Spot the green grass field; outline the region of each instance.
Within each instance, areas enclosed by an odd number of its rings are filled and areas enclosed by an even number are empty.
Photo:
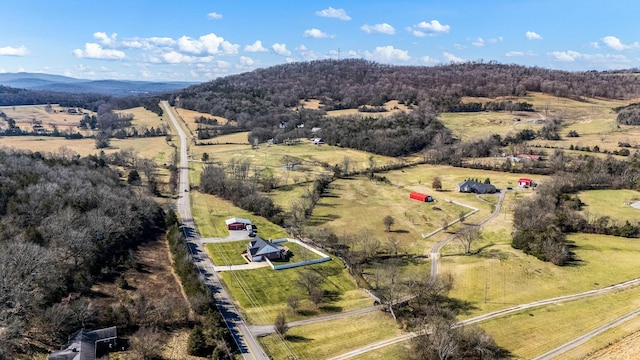
[[[540,261],[510,247],[510,238],[507,232],[501,237],[494,238],[495,245],[484,248],[478,256],[445,256],[440,259],[439,273],[451,273],[455,281],[451,296],[469,302],[474,307],[463,318],[468,317],[518,304],[599,288],[640,277],[640,269],[635,265],[640,257],[640,242],[634,239],[600,235],[575,234],[568,237],[575,245],[574,251],[579,261],[574,265],[560,267]]]
[[[247,245],[251,240],[249,239],[230,242],[214,243],[207,243],[206,248],[208,253],[215,265],[219,266],[226,265],[237,265],[246,263],[246,262],[241,254],[247,250]],[[292,255],[288,261],[271,261],[275,264],[293,263],[307,260],[311,260],[321,258],[320,256],[297,244],[292,242],[285,242],[281,245],[288,247]]]
[[[237,301],[250,322],[256,324],[272,324],[277,314],[282,311],[286,312],[289,321],[298,320],[304,318],[331,314],[358,309],[370,306],[374,303],[363,291],[356,288],[356,284],[338,259],[334,259],[329,262],[285,270],[274,270],[267,268],[219,273],[236,302]],[[327,278],[323,285],[326,300],[316,309],[315,305],[310,302],[304,290],[294,284],[302,270],[312,270]],[[293,295],[297,296],[302,299],[300,308],[297,313],[293,313],[287,306],[286,299]]]
[[[400,343],[388,346],[359,355],[351,358],[357,360],[402,360],[407,359],[408,353],[410,351],[409,346],[409,342],[405,341]]]
[[[622,225],[627,221],[634,225],[640,220],[640,210],[630,206],[630,203],[640,201],[640,192],[632,190],[621,189],[619,190],[599,190],[581,191],[578,195],[582,202],[586,204],[581,211],[587,218],[591,218],[605,216],[609,216],[612,221]]]
[[[481,323],[480,326],[491,334],[498,345],[512,352],[515,358],[522,359],[528,359],[537,356],[623,315],[640,307],[640,288],[636,287],[631,289],[565,303],[530,309],[517,313]]]
[[[292,354],[301,359],[324,359],[341,354],[368,344],[396,336],[401,334],[390,315],[380,312],[373,312],[367,314],[292,328],[288,331],[284,339],[277,335],[271,335],[258,339],[269,354],[275,359],[289,359]]]
[[[192,214],[201,237],[225,237],[229,235],[226,229],[225,220],[232,217],[236,217],[249,219],[258,227],[260,236],[266,239],[272,238],[273,239],[287,237],[287,233],[280,227],[263,218],[235,206],[230,202],[208,194],[204,194],[197,191],[191,191],[191,196]]]

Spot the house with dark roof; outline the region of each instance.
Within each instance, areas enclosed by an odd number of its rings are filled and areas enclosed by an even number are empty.
[[[61,350],[53,352],[49,356],[49,360],[94,360],[107,353],[116,346],[117,334],[117,328],[115,326],[107,328],[90,331],[82,329],[73,334],[70,338],[69,342],[62,347]]]
[[[462,182],[458,185],[458,192],[470,193],[483,194],[494,193],[498,190],[493,185],[489,184],[485,184],[474,180],[469,179]]]
[[[250,261],[255,262],[263,261],[266,259],[273,260],[277,260],[284,259],[287,257],[289,250],[287,247],[277,243],[273,243],[271,240],[265,240],[256,235],[247,245],[247,256]]]

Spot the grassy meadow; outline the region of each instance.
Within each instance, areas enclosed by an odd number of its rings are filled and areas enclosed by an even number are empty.
[[[620,189],[618,190],[591,190],[578,193],[579,198],[585,204],[582,209],[582,213],[588,218],[607,216],[611,218],[611,221],[623,225],[627,220],[633,225],[637,224],[640,219],[640,210],[629,205],[640,200],[640,192],[634,190]]]
[[[382,340],[400,335],[400,331],[389,314],[378,312],[373,312],[352,317],[291,328],[284,337],[277,335],[270,335],[259,339],[260,342],[274,359],[286,359],[293,355],[300,359],[326,359]]]
[[[267,268],[226,272],[219,273],[226,286],[250,323],[257,324],[273,324],[278,313],[285,312],[287,317],[287,321],[293,321],[305,318],[332,314],[364,308],[372,305],[373,301],[365,292],[357,288],[355,283],[339,259],[334,258],[330,261],[303,267],[281,270],[274,270]],[[302,270],[314,271],[327,279],[322,286],[325,293],[325,300],[316,308],[314,304],[309,301],[306,292],[295,284]],[[300,307],[295,313],[286,305],[288,296],[297,296],[300,300]]]
[[[640,307],[640,288],[636,287],[631,289],[559,304],[525,310],[481,323],[481,327],[491,334],[498,345],[508,350],[518,359],[530,359],[565,343],[579,336]],[[596,349],[603,345],[599,342],[592,342],[591,345]],[[561,355],[560,358],[566,359],[572,357]],[[587,352],[583,347],[581,352]]]
[[[518,304],[580,292],[603,287],[640,277],[640,271],[635,264],[640,256],[640,243],[636,239],[632,239],[602,235],[578,234],[569,235],[568,239],[574,243],[577,260],[575,264],[560,267],[544,262],[511,248],[509,233],[503,231],[501,237],[497,236],[481,250],[479,254],[471,256],[454,255],[444,256],[440,259],[439,272],[453,274],[454,286],[450,296],[470,302],[472,308],[463,318],[469,317]]]

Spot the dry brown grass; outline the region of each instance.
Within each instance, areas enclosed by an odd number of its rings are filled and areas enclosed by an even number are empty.
[[[8,106],[0,107],[0,111],[4,112],[7,116],[12,118],[16,121],[16,125],[25,130],[30,130],[34,124],[34,120],[41,122],[42,126],[49,130],[55,125],[61,131],[72,130],[77,132],[77,127],[84,114],[70,114],[66,112],[69,108],[56,105],[52,105],[53,112],[50,113],[45,110],[45,105],[29,105],[27,106]],[[84,113],[93,114],[92,111],[81,109]],[[5,126],[3,120],[0,125]]]
[[[196,118],[203,116],[206,118],[212,118],[217,120],[219,125],[223,125],[227,123],[228,119],[218,116],[211,115],[211,114],[194,111],[181,108],[174,108],[174,112],[184,121],[191,132],[195,134],[198,128],[198,124],[195,122]]]

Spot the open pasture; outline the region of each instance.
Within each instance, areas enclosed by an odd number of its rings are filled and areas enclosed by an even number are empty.
[[[568,351],[562,355],[563,359],[610,360],[614,359],[619,360],[628,359],[632,359],[640,353],[640,318],[637,317],[600,334],[590,339],[586,342]]]
[[[148,110],[142,107],[137,107],[124,110],[118,110],[113,112],[120,114],[125,115],[129,114],[133,116],[132,126],[135,127],[160,128],[164,125],[171,126],[171,122],[168,118],[160,117],[155,113]]]
[[[484,322],[479,325],[492,335],[498,345],[510,351],[515,358],[522,359],[530,359],[565,343],[640,307],[640,288],[636,287],[630,289],[563,303],[530,309]],[[593,351],[602,346],[597,343],[590,343]],[[562,355],[558,358],[567,359],[576,358],[569,355]],[[582,352],[586,352],[582,347]],[[615,357],[605,357],[610,359]]]
[[[192,214],[201,237],[227,237],[229,234],[226,228],[225,220],[232,217],[236,217],[249,219],[258,227],[260,236],[267,239],[272,238],[274,239],[288,237],[284,229],[274,224],[263,218],[235,206],[229,201],[208,194],[204,194],[197,191],[191,191],[191,196]]]
[[[376,235],[383,240],[393,237],[402,243],[405,251],[416,254],[422,254],[430,248],[422,238],[422,234],[431,232],[442,225],[445,219],[450,222],[458,218],[461,212],[469,213],[470,209],[443,200],[446,195],[430,192],[438,201],[426,203],[410,199],[409,194],[413,190],[370,180],[364,177],[357,178],[336,180],[330,186],[328,192],[322,196],[312,215],[307,221],[307,226],[326,227],[332,229],[338,236],[347,235],[360,235],[365,229]],[[383,218],[388,215],[395,219],[390,232],[386,233]]]
[[[369,344],[400,335],[400,331],[389,314],[378,312],[372,313],[291,328],[284,337],[277,335],[271,335],[258,339],[274,359],[288,359],[292,354],[301,359],[326,359],[365,346]],[[370,357],[363,357],[369,359]]]
[[[606,216],[610,217],[611,221],[623,226],[626,220],[633,225],[637,224],[640,219],[640,210],[631,206],[631,203],[640,201],[640,192],[632,190],[622,189],[617,190],[592,190],[579,192],[578,196],[585,205],[582,209],[582,213],[586,215],[590,218]]]
[[[175,112],[184,122],[190,131],[195,135],[199,125],[200,124],[196,123],[196,119],[202,117],[209,119],[214,119],[218,121],[218,125],[225,125],[228,121],[226,118],[212,115],[207,113],[202,113],[195,111],[182,108],[178,108],[174,107]]]
[[[0,111],[4,112],[7,116],[14,119],[19,127],[24,130],[31,130],[33,125],[38,121],[46,130],[52,130],[54,124],[61,131],[71,130],[77,133],[80,120],[84,117],[84,113],[93,114],[91,111],[83,109],[62,107],[54,104],[48,112],[45,105],[34,105],[12,106],[6,106],[0,107]],[[7,125],[0,119],[0,127],[4,127]],[[68,113],[69,109],[74,109],[75,113]]]
[[[287,316],[287,321],[293,321],[305,318],[332,314],[364,308],[372,306],[373,300],[363,291],[357,288],[355,283],[338,258],[332,258],[332,260],[324,263],[283,270],[274,270],[269,267],[249,270],[223,272],[219,273],[226,286],[247,317],[249,322],[253,324],[273,324],[278,313],[285,312]],[[322,303],[316,308],[314,304],[309,301],[306,291],[295,284],[301,271],[313,271],[326,279],[322,285],[325,295]],[[300,306],[295,313],[287,306],[287,299],[291,296],[297,296],[300,300]]]
[[[607,286],[640,277],[640,270],[636,265],[640,257],[640,243],[636,239],[632,239],[602,235],[572,234],[567,237],[573,244],[577,259],[576,263],[561,267],[537,259],[510,247],[510,233],[494,234],[494,239],[486,240],[495,244],[485,246],[479,254],[471,256],[443,256],[440,260],[439,272],[452,274],[454,279],[454,287],[450,295],[455,298],[470,302],[472,308],[463,318],[508,307],[512,305],[532,302],[538,300],[586,291]]]
[[[515,134],[523,130],[528,129],[535,131],[539,130],[543,125],[535,121],[542,119],[539,115],[535,113],[524,112],[516,114],[505,111],[498,112],[469,112],[441,113],[440,118],[446,127],[452,130],[453,134],[464,141],[479,138],[484,138],[494,134],[505,136],[509,134]],[[518,117],[521,121],[513,121]]]

